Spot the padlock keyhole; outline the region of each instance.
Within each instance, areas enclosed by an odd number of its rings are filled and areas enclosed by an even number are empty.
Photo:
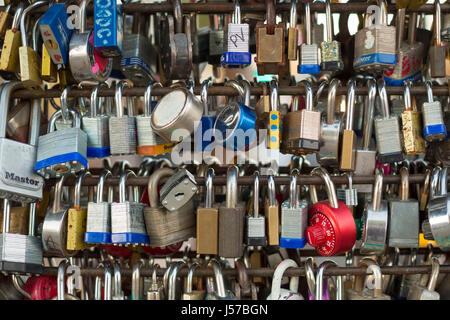
[[[177,201],[182,201],[185,195],[184,193],[180,192],[178,194],[177,192],[174,196]]]

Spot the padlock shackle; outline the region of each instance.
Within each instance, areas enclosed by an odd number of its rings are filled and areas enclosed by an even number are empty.
[[[215,174],[215,172],[213,168],[208,168],[207,173],[206,171],[205,186],[206,193],[205,198],[205,208],[212,208],[212,206],[214,202],[214,189],[213,178]]]
[[[325,270],[330,266],[337,266],[337,264],[333,261],[329,260],[325,260],[325,261],[321,263],[318,269],[315,285],[315,300],[323,300],[323,280],[324,276],[323,275]]]
[[[70,111],[68,106],[67,97],[68,99],[68,94],[72,86],[66,86],[62,92],[60,98],[60,108],[62,117],[64,122],[66,122],[70,120]],[[73,87],[76,87],[74,84]]]
[[[353,189],[353,172],[349,171],[348,172],[344,172],[343,175],[347,177],[348,182],[347,184],[349,189]]]
[[[395,29],[396,27],[396,52],[399,52],[403,42],[405,31],[406,8],[400,8],[402,9],[397,9],[396,24]]]
[[[87,32],[87,7],[90,1],[92,0],[81,0],[81,3],[79,4],[80,8],[80,12],[79,10],[80,16],[80,26],[79,33],[82,34]]]
[[[129,84],[125,81],[121,80],[116,86],[115,95],[116,113],[116,117],[121,118],[124,116],[124,108],[122,100],[123,94],[122,96],[123,89],[124,87],[129,88],[130,88]],[[127,96],[126,100],[127,102],[127,112],[128,116],[134,116],[134,110],[133,106],[130,106],[130,97]]]
[[[141,260],[137,260],[133,265],[132,274],[132,286],[131,290],[132,300],[141,300],[143,295],[143,286],[141,282],[140,272],[141,264],[142,266],[142,262]]]
[[[186,281],[186,293],[192,293],[193,289],[193,283],[194,273],[196,269],[200,267],[200,264],[196,261],[194,262],[193,262],[189,268]]]
[[[157,285],[157,271],[160,267],[160,265],[156,263],[152,265],[152,285]],[[194,261],[193,265],[195,263]]]
[[[188,266],[185,261],[177,261],[179,262],[175,262],[174,266],[172,268],[171,273],[170,271],[168,282],[169,282],[168,291],[168,300],[176,300],[176,281],[178,273],[183,267],[188,267]]]
[[[272,173],[269,173],[268,178],[268,194],[269,206],[277,206],[278,204],[276,198],[276,192],[275,181]]]
[[[20,27],[20,23],[23,12],[25,7],[25,3],[24,1],[20,1],[17,5],[15,13],[13,17],[12,28],[10,29],[14,31],[16,30]]]
[[[112,290],[112,274],[111,269],[108,264],[104,266],[104,300],[111,300]]]
[[[327,74],[322,75],[319,80],[320,81],[316,94],[314,97],[314,105],[317,105],[319,102],[324,89],[325,89],[328,84],[329,86],[329,80],[330,82],[329,75]]]
[[[372,79],[367,80],[368,90],[368,102],[366,111],[364,115],[363,141],[363,147],[362,149],[366,151],[370,149],[369,148],[373,127],[373,118],[376,100],[377,90],[376,80]]]
[[[273,274],[271,291],[270,295],[272,300],[279,300],[280,295],[281,291],[281,282],[284,273],[287,269],[292,268],[298,268],[298,264],[294,260],[290,259],[285,259],[278,265]],[[295,293],[299,292],[298,291],[299,276],[295,276],[290,278],[289,291]]]
[[[250,100],[251,96],[250,89],[251,91],[251,86],[248,80],[244,79],[242,79],[239,81],[242,86],[244,91],[243,98],[243,102],[245,106],[250,106]]]
[[[112,177],[112,172],[107,169],[105,169],[100,176],[99,179],[97,186],[97,189],[96,202],[99,204],[103,202],[103,194],[104,184],[108,177]]]
[[[437,257],[432,257],[431,260],[432,269],[430,278],[427,286],[427,290],[432,291],[436,290],[435,289],[439,274],[440,269],[440,265],[439,261]]]
[[[147,87],[144,96],[144,116],[146,117],[150,117],[151,115],[151,106],[152,98],[151,93],[154,85],[155,86],[163,87],[161,83],[159,82],[152,82],[154,83],[150,83]]]
[[[305,98],[306,110],[311,111],[313,111],[313,92],[311,82],[307,80],[301,80],[300,83],[302,85],[305,87]],[[304,4],[309,6],[309,3]]]
[[[307,285],[312,297],[316,297],[316,280],[314,272],[314,260],[312,257],[308,257],[305,262],[305,275],[307,283]]]
[[[65,294],[65,274],[68,266],[71,265],[69,260],[67,259],[63,259],[58,266],[57,273],[57,300],[64,300]]]
[[[425,81],[425,83],[427,94],[428,102],[431,103],[435,100],[434,99],[432,89],[432,82],[430,80],[426,80],[428,81]]]
[[[21,38],[23,47],[28,47],[28,43],[26,27],[25,21],[26,23],[26,17],[28,13],[36,8],[43,6],[48,4],[50,2],[41,0],[42,1],[37,1],[25,8],[22,13],[20,21]]]
[[[37,52],[38,52],[38,43],[40,32],[39,27],[39,23],[40,19],[41,18],[37,19],[33,25],[32,34],[32,49]]]
[[[64,182],[67,177],[75,174],[71,173],[70,174],[66,174],[61,176],[61,177],[58,181],[55,186],[54,194],[54,198],[52,208],[52,213],[55,214],[63,210],[62,203],[61,205],[62,199],[62,191],[64,186]]]
[[[327,42],[332,42],[333,40],[333,23],[331,11],[331,7],[330,0],[326,0],[325,3],[326,15],[326,19],[327,37]]]
[[[378,0],[378,4],[380,9],[379,12],[379,21],[380,25],[385,26],[387,25],[388,21],[388,17],[387,4],[385,0]]]
[[[10,227],[10,210],[11,208],[9,200],[5,198],[3,201],[4,208],[3,209],[4,216],[3,217],[3,228],[2,233],[4,234],[9,233]]]
[[[91,101],[90,116],[92,118],[96,118],[98,113],[101,113],[100,110],[101,103],[99,103],[98,92],[100,88],[109,88],[108,84],[104,82],[101,82],[92,89],[90,100]],[[105,99],[105,97],[100,97],[101,100]]]
[[[356,81],[352,79],[351,78],[348,82],[347,104],[346,109],[346,120],[345,129],[348,130],[353,130],[354,115],[355,103],[355,93]]]
[[[92,176],[90,172],[88,171],[82,171],[79,175],[76,181],[74,195],[74,208],[76,209],[80,209],[81,197],[81,191],[82,183],[85,177],[90,176]]]
[[[296,28],[297,20],[297,7],[296,0],[291,0],[290,15],[290,28]]]
[[[270,111],[278,111],[279,98],[278,93],[278,84],[276,80],[272,80],[270,83]]]
[[[418,13],[416,12],[412,12],[409,14],[408,31],[408,44],[410,44],[411,45],[415,43],[417,29],[416,24],[417,26],[417,21]]]
[[[241,293],[246,294],[250,292],[251,288],[251,284],[248,276],[247,269],[247,268],[243,259],[239,259],[235,261],[235,266],[238,272],[237,277],[238,282],[241,290]]]
[[[31,202],[33,203],[30,203],[29,223],[29,226],[28,235],[34,237],[35,235],[35,225],[36,217],[37,203],[35,202]]]
[[[374,264],[372,264],[367,267],[366,272],[368,274],[373,274],[374,280],[374,282],[373,297],[376,298],[381,296],[383,292],[382,287],[382,275],[381,270],[379,266]]]
[[[337,199],[336,192],[334,184],[329,175],[326,169],[322,167],[316,167],[311,171],[311,175],[316,175],[320,177],[321,177],[324,182],[326,189],[330,205],[334,208],[339,208],[339,204]],[[311,200],[313,203],[317,202],[317,194],[315,185],[310,185],[310,190]],[[315,201],[313,199],[314,197]]]
[[[265,0],[266,14],[266,25],[267,34],[273,35],[275,33],[276,19],[276,9],[275,11],[276,0]]]
[[[381,78],[377,80],[378,94],[380,98],[381,104],[381,108],[383,119],[387,119],[391,117],[389,106],[389,102],[387,94],[386,87],[384,79]]]
[[[48,132],[50,133],[55,131],[55,124],[57,119],[61,117],[62,117],[62,110],[60,109],[54,113],[50,119],[50,121],[48,127]],[[75,121],[74,120],[76,129],[77,128],[80,128],[80,118],[78,113],[74,110],[69,110],[69,113]]]
[[[404,103],[405,107],[404,110],[406,111],[410,111],[412,110],[411,97],[410,89],[412,84],[410,80],[408,80],[404,82]]]
[[[439,184],[440,178],[441,167],[437,166],[435,166],[432,172],[430,186],[430,200],[434,199],[435,198],[440,195],[438,188],[439,188]]]
[[[403,167],[400,169],[401,183],[400,192],[400,196],[401,200],[408,200],[409,198],[409,171],[407,167]]]
[[[336,99],[338,87],[341,85],[340,79],[334,78],[330,81],[329,86],[327,103],[326,118],[326,123],[329,124],[333,124],[336,120]]]
[[[210,85],[212,85],[212,81],[210,77],[202,82],[201,89],[201,100],[203,104],[204,113],[202,113],[206,116],[210,115],[209,114],[208,97],[208,96],[207,92]]]
[[[148,183],[148,191],[149,203],[151,208],[156,208],[160,207],[159,198],[159,194],[158,190],[159,182],[161,178],[171,176],[174,174],[174,170],[169,168],[160,168],[153,172],[153,173],[150,177]]]
[[[441,40],[441,8],[439,0],[435,0],[435,10],[434,21],[435,41],[435,46],[440,46],[442,45]]]
[[[236,208],[236,207],[238,200],[238,186],[237,179],[239,175],[239,170],[237,166],[233,165],[234,166],[229,167],[227,171],[226,193],[226,207],[229,208]]]
[[[381,169],[376,167],[375,172],[375,181],[373,189],[372,200],[372,210],[375,211],[379,211],[381,207],[382,192],[383,182],[383,173]]]
[[[114,281],[113,292],[114,296],[120,296],[122,292],[121,285],[121,277],[120,266],[118,262],[116,262],[118,261],[114,262]]]
[[[212,267],[214,274],[215,285],[217,292],[217,296],[222,297],[226,297],[226,293],[224,281],[221,264],[220,263],[216,258],[214,258],[209,261],[208,266],[208,267]]]
[[[174,15],[175,25],[175,33],[182,33],[183,31],[183,18],[181,1],[179,0],[171,0],[173,6],[174,12],[173,10]]]
[[[123,173],[121,174],[119,184],[119,202],[121,203],[125,203],[126,201],[126,182],[130,175],[136,177],[136,175],[132,170],[128,169]],[[133,202],[137,202],[140,200],[133,198]]]
[[[239,0],[234,0],[234,13],[232,17],[232,23],[235,24],[241,24],[241,12]]]
[[[447,173],[448,171],[448,167],[444,167],[441,169],[440,176],[440,187],[439,185],[440,195],[443,196],[447,196],[447,187],[448,177]]]
[[[240,96],[241,102],[243,103],[245,102],[244,99],[245,92],[243,87],[239,82],[238,80],[227,80],[224,84],[224,86],[232,87],[236,89],[238,92]]]
[[[289,198],[289,207],[292,208],[296,208],[298,204],[298,198],[297,181],[297,177],[299,174],[299,170],[295,168],[291,170],[290,179]]]
[[[354,290],[361,293],[364,288],[366,275],[357,275],[355,278],[354,286]],[[366,270],[370,265],[377,265],[376,261],[372,258],[364,257],[358,263],[358,267],[363,268]]]
[[[306,43],[307,45],[311,45],[312,43],[312,39],[311,20],[311,14],[309,1],[304,3],[305,11],[305,17],[304,21],[306,38]]]
[[[259,183],[260,185],[259,175],[259,171],[256,170],[254,173],[253,195],[253,216],[256,218],[260,217],[259,216],[259,198],[260,190]]]

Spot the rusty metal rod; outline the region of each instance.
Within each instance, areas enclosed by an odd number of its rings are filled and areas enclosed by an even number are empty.
[[[382,274],[396,275],[411,274],[422,274],[431,273],[431,265],[424,265],[422,266],[400,266],[380,267]],[[324,274],[329,276],[338,275],[362,275],[366,274],[366,270],[359,267],[327,267]],[[272,277],[274,269],[268,268],[260,268],[256,269],[247,269],[247,274],[250,276],[265,277]],[[104,270],[95,268],[81,268],[81,276],[98,276],[104,274]],[[305,276],[305,268],[288,268],[283,275],[287,276]],[[194,273],[195,276],[214,276],[214,271],[210,268],[197,268]],[[44,267],[43,275],[57,275],[57,267]],[[152,277],[152,268],[142,268],[140,271],[140,275],[144,277]],[[237,269],[228,269],[223,269],[223,276],[237,276]],[[132,270],[123,268],[120,273],[124,277],[131,277],[132,273]],[[450,265],[441,265],[439,272],[442,273],[450,273]],[[182,268],[178,274],[183,277],[187,275],[188,268]],[[165,268],[160,268],[157,272],[158,276],[163,276],[166,270]]]
[[[38,95],[26,90],[17,90],[11,95],[15,98],[23,98],[27,99],[36,98],[60,98],[62,90],[57,89],[46,90]],[[226,96],[234,96],[239,94],[234,88],[220,85],[215,85],[208,88],[208,95],[215,96],[219,95]],[[304,86],[280,86],[277,91],[281,95],[302,95],[306,92]],[[135,87],[133,88],[123,88],[123,96],[143,96],[146,89],[145,87]],[[67,95],[70,97],[90,97],[92,89],[84,89],[72,88]],[[447,86],[433,86],[433,95],[438,96],[449,96],[449,90]],[[175,89],[167,87],[162,88],[157,87],[152,89],[152,95],[159,96],[164,95]],[[387,87],[387,93],[390,95],[403,95],[404,87]],[[416,95],[426,95],[426,86],[415,86],[411,88],[411,94]],[[109,96],[111,97],[115,95],[115,90],[102,88],[98,92],[98,96]],[[262,87],[251,87],[251,95],[262,95],[263,91]],[[367,95],[368,87],[356,87],[356,95]],[[346,86],[338,87],[337,95],[346,95],[348,90]],[[200,95],[200,86],[195,86],[194,91],[195,95]],[[321,96],[326,96],[328,88],[325,88]],[[317,90],[318,86],[312,87],[315,93]]]
[[[206,2],[208,3],[182,3],[182,9],[183,13],[196,13],[200,14],[219,13],[234,13],[234,4],[230,3]],[[122,7],[123,12],[129,14],[137,12],[144,14],[154,14],[160,12],[166,12],[173,13],[173,7],[171,3],[165,2],[164,3],[140,4],[136,3],[124,4]],[[331,11],[334,13],[365,13],[369,3],[331,3]],[[266,13],[265,3],[240,3],[242,13]],[[414,12],[433,14],[435,9],[433,4],[425,4]],[[310,10],[313,12],[325,12],[325,3],[310,3]],[[290,3],[277,3],[275,8],[277,13],[286,12],[290,12]],[[450,4],[444,2],[441,6],[441,12],[444,13],[450,12]],[[33,14],[44,13],[48,7],[42,7],[33,11]],[[388,7],[388,11],[392,13],[396,12],[396,6],[391,3]],[[303,4],[299,2],[297,4],[297,12],[304,12]],[[93,6],[89,5],[87,10],[89,15],[93,13]],[[411,12],[409,9],[407,12]]]
[[[323,180],[319,176],[299,175],[297,179],[299,185],[319,185],[323,184]],[[127,181],[127,185],[138,186],[148,186],[149,177],[130,177]],[[373,184],[375,180],[375,176],[359,176],[355,175],[353,178],[353,184]],[[383,179],[383,184],[400,184],[400,175],[386,175]],[[424,182],[425,174],[410,174],[409,179],[410,183],[415,184]],[[254,177],[250,176],[238,177],[238,185],[252,185],[254,182]],[[288,185],[290,182],[290,176],[274,176],[275,183],[279,185]],[[83,180],[83,186],[95,186],[98,182],[98,178],[94,177],[85,177]],[[337,185],[343,184],[347,184],[348,180],[346,176],[331,176],[332,181]],[[213,180],[214,184],[219,185],[226,185],[226,176],[215,176]],[[65,179],[64,185],[71,186],[75,184],[76,177],[72,175]],[[108,178],[105,184],[106,186],[111,185],[115,186],[119,184],[119,178]],[[204,185],[205,179],[201,177],[195,177],[196,181],[198,185]],[[267,176],[261,175],[260,180],[261,184],[267,183]],[[57,179],[52,179],[47,181],[47,185],[51,185],[56,183]],[[162,178],[161,183],[165,182],[169,178]]]

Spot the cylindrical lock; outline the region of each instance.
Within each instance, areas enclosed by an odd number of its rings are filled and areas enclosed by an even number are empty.
[[[350,250],[353,246],[356,240],[356,226],[351,212],[347,206],[341,201],[337,200],[335,188],[327,172],[324,168],[319,167],[313,170],[311,174],[320,176],[324,180],[329,200],[314,203],[309,212],[309,222],[310,226],[306,230],[306,237],[309,244],[317,250],[320,255],[325,256],[330,256]],[[311,185],[309,190],[312,194],[311,199],[317,199],[315,186]]]

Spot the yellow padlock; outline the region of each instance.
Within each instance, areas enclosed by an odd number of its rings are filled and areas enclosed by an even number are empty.
[[[269,124],[269,134],[268,149],[280,149],[280,138],[281,140],[280,131],[280,122],[281,114],[278,107],[279,102],[278,99],[278,86],[276,81],[272,79],[270,86],[270,101]]]
[[[90,171],[85,171],[80,174],[77,179],[75,187],[74,204],[74,208],[69,209],[68,215],[67,230],[67,250],[81,250],[86,249],[93,246],[84,242],[84,235],[86,231],[87,217],[87,208],[81,208],[81,188],[83,180],[86,176],[91,176]]]
[[[11,28],[5,32],[3,44],[0,59],[0,70],[13,73],[18,73],[20,70],[19,59],[19,55],[18,51],[21,44],[21,33],[19,29],[20,16],[22,13],[25,5],[21,2],[18,6],[16,10]]]
[[[41,72],[41,76],[42,80],[49,82],[57,82],[57,70],[56,66],[51,59],[51,57],[45,45],[43,43],[42,48],[42,55]]]

